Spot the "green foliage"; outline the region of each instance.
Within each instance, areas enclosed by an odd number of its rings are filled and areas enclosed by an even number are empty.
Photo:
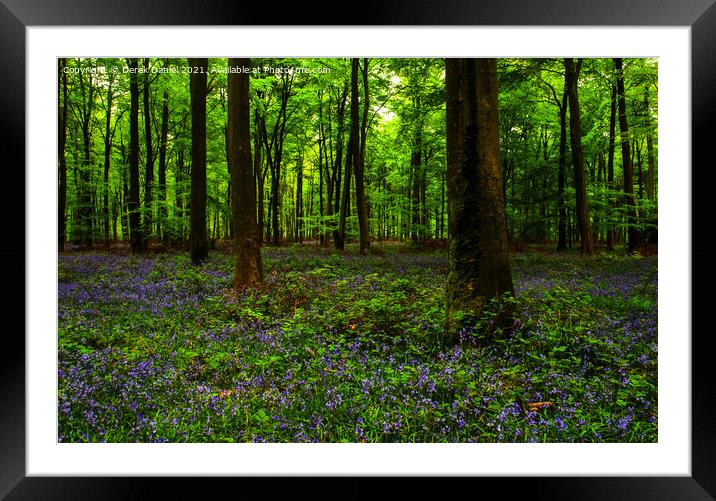
[[[511,323],[501,325],[489,343],[481,343],[478,334],[496,320],[495,309],[464,329],[457,344],[443,348],[445,255],[385,245],[383,256],[358,257],[352,246],[342,255],[316,248],[296,246],[264,250],[266,285],[237,295],[231,289],[232,256],[212,253],[206,267],[194,268],[185,255],[165,255],[153,259],[110,256],[62,256],[59,267],[66,279],[59,283],[59,433],[61,442],[150,442],[235,442],[258,441],[293,442],[656,442],[657,434],[656,259],[607,255],[584,260],[572,255],[525,254],[514,257],[516,297],[502,300],[512,307]]]
[[[255,58],[250,80],[252,155],[260,153],[264,231],[270,232],[270,211],[278,211],[282,240],[294,240],[299,226],[304,239],[316,239],[336,228],[338,208],[333,200],[333,215],[327,215],[328,179],[336,182],[333,162],[340,142],[347,149],[349,105],[344,109],[343,135],[339,135],[339,99],[350,78],[350,58]],[[370,101],[366,138],[365,177],[371,235],[375,239],[412,239],[417,242],[432,237],[446,238],[444,60],[418,58],[370,58],[368,66]],[[111,58],[69,58],[66,159],[68,172],[67,209],[67,234],[70,242],[90,233],[95,241],[104,238],[103,194],[108,194],[111,239],[127,240],[127,178],[129,131],[129,78],[125,59]],[[500,59],[498,65],[501,157],[503,161],[508,229],[514,239],[535,242],[556,239],[558,211],[557,172],[559,137],[559,114],[564,76],[560,59]],[[156,171],[152,205],[139,209],[153,214],[150,238],[164,237],[178,244],[188,238],[191,149],[191,127],[186,59],[149,57],[150,112],[154,134],[151,153],[140,139],[140,165],[151,154],[158,168],[163,96],[167,92],[169,116],[166,156],[166,196],[160,200]],[[604,240],[606,231],[627,229],[623,198],[617,194],[623,188],[619,136],[614,161],[614,183],[609,187],[597,158],[606,158],[609,139],[609,111],[614,72],[611,59],[584,59],[579,81],[584,150],[588,173],[589,204],[595,231]],[[640,151],[639,162],[634,158],[639,229],[655,226],[658,172],[657,67],[654,59],[627,59],[625,70],[631,141]],[[207,106],[207,221],[211,238],[229,238],[231,220],[225,129],[227,121],[227,59],[214,58],[209,63]],[[109,181],[105,185],[102,174],[106,112],[110,111],[111,143]],[[278,203],[272,199],[271,184],[274,174],[268,166],[267,143],[273,157],[281,153]],[[565,202],[569,211],[574,211],[571,159],[567,145]],[[91,161],[85,166],[82,127],[87,112]],[[357,219],[350,210],[346,228],[350,239],[358,236]],[[302,214],[297,213],[299,175],[302,179]],[[264,142],[257,133],[262,119],[268,136]],[[653,166],[648,165],[647,138],[651,138]],[[144,172],[140,173],[140,200],[144,200]],[[108,91],[111,82],[112,106],[108,111]],[[144,131],[144,114],[140,112],[140,130]],[[653,197],[648,192],[648,183],[654,184]],[[289,101],[282,106],[284,91]],[[90,101],[88,88],[95,90]]]

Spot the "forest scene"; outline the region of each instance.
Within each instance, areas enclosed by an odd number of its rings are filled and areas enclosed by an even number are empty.
[[[59,442],[561,442],[657,442],[658,60],[643,58],[442,59],[435,58],[59,58],[57,70],[58,176],[58,297],[57,409]]]

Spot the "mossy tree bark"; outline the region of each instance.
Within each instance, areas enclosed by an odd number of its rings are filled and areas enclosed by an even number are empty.
[[[228,77],[228,154],[232,189],[231,194],[231,205],[236,258],[234,284],[236,290],[254,286],[263,281],[263,269],[260,249],[262,236],[257,223],[257,216],[255,178],[251,155],[251,144],[249,90],[249,74],[245,72],[235,73],[229,72]],[[228,66],[235,68],[250,68],[251,59],[231,58]]]
[[[490,300],[514,293],[507,241],[500,156],[496,64],[496,59],[446,59],[446,94],[447,170],[449,258],[446,292],[447,312],[447,339],[452,339],[465,320],[473,321],[481,317]]]

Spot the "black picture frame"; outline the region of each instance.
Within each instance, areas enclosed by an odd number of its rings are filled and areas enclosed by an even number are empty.
[[[278,8],[274,3],[219,0],[188,1],[156,0],[93,0],[0,0],[0,139],[3,169],[2,184],[18,198],[14,201],[2,196],[8,217],[3,218],[4,237],[0,242],[0,253],[5,259],[4,277],[17,273],[13,291],[1,302],[8,318],[16,318],[26,307],[25,286],[25,218],[16,212],[25,207],[25,103],[28,98],[25,89],[25,29],[30,26],[177,25],[293,25],[299,22],[314,25],[438,25],[665,26],[691,27],[692,111],[692,166],[682,166],[684,172],[698,173],[698,183],[692,183],[692,270],[698,270],[692,283],[692,316],[683,319],[683,336],[692,336],[692,477],[628,477],[468,478],[469,485],[451,484],[446,493],[465,486],[474,495],[488,495],[490,486],[516,497],[547,499],[663,499],[696,500],[716,498],[716,381],[710,346],[711,331],[706,314],[712,302],[708,294],[716,248],[708,238],[711,221],[709,190],[714,169],[711,132],[716,112],[716,0],[617,1],[559,0],[442,0],[439,4],[429,0],[359,3],[350,18],[334,5],[316,6],[297,2]],[[18,328],[5,329],[0,372],[0,499],[131,499],[155,496],[154,492],[180,489],[189,498],[191,478],[55,477],[25,477],[25,342]],[[321,488],[330,498],[364,497],[375,490],[369,478],[345,478],[333,489],[321,482]],[[276,495],[309,489],[308,479],[292,478],[289,485],[269,479],[239,479],[242,491],[257,487]],[[202,497],[222,492],[234,478],[202,483]],[[410,478],[403,486],[402,497],[425,490],[426,479]],[[341,13],[341,19],[319,19],[316,12]],[[692,321],[698,317],[706,321],[701,325]],[[24,315],[19,322],[24,332]]]

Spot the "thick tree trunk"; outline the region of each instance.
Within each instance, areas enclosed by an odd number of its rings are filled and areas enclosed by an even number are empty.
[[[67,184],[67,174],[66,155],[65,150],[67,133],[66,129],[68,101],[67,98],[67,75],[64,70],[66,66],[66,59],[59,57],[59,74],[60,92],[62,96],[62,103],[58,115],[58,149],[59,171],[58,216],[58,248],[59,252],[63,252],[66,238],[66,206]]]
[[[206,106],[208,58],[191,58],[187,61],[192,69],[190,76],[190,86],[192,125],[191,129],[192,137],[191,192],[190,225],[190,251],[192,264],[198,265],[204,262],[208,257],[207,227],[206,220],[206,200],[207,196],[206,175]]]
[[[129,157],[129,201],[127,205],[131,250],[133,254],[142,253],[144,244],[143,233],[140,227],[140,208],[139,167],[139,103],[138,58],[129,58],[128,63],[130,74],[130,134]]]
[[[593,245],[590,224],[586,188],[586,182],[584,170],[584,158],[581,141],[582,136],[577,84],[580,69],[575,68],[573,59],[568,57],[564,60],[565,68],[565,83],[567,87],[570,113],[570,139],[573,163],[576,200],[576,210],[577,228],[580,235],[581,255],[593,255]]]
[[[166,156],[168,136],[169,111],[168,100],[168,91],[164,90],[162,103],[162,112],[161,135],[159,148],[158,187],[159,212],[158,231],[161,235],[165,247],[169,242],[169,234],[167,227],[167,208],[166,185]]]
[[[454,336],[461,323],[461,318],[474,320],[481,317],[490,299],[514,293],[505,220],[499,140],[496,59],[446,59],[446,116],[449,260],[446,292],[448,337]]]
[[[617,83],[618,111],[624,179],[625,204],[627,208],[628,228],[628,243],[627,248],[629,253],[633,252],[639,247],[640,241],[640,236],[639,231],[636,227],[636,217],[633,182],[633,168],[630,153],[630,139],[628,127],[624,88],[623,69],[622,58],[613,58],[616,74]]]

